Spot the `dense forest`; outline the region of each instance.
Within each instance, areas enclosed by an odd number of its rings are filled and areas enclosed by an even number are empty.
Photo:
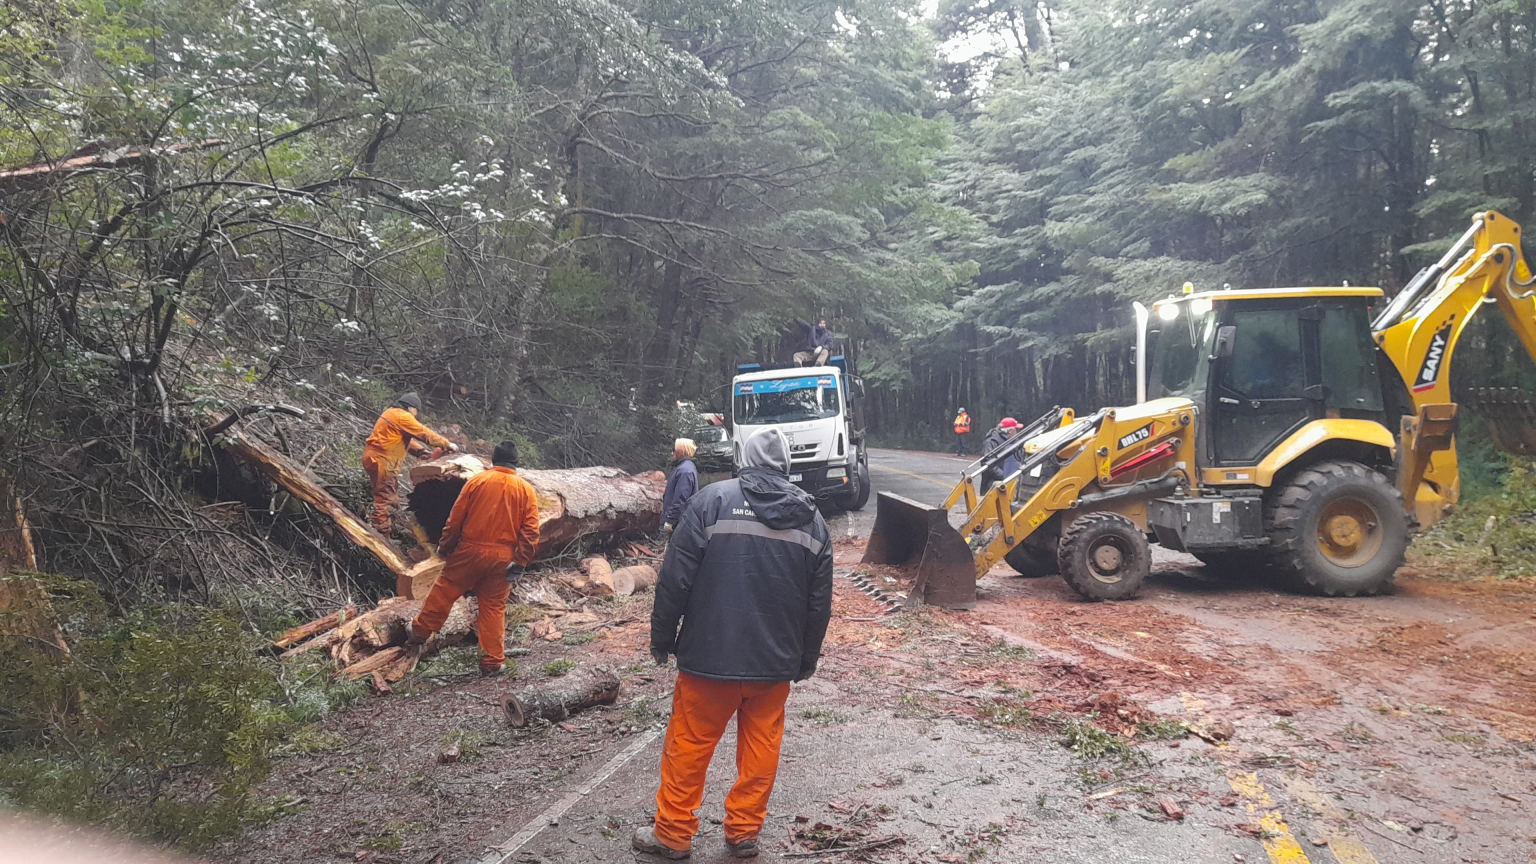
[[[356,567],[297,506],[272,497],[233,508],[201,429],[250,403],[287,402],[308,410],[306,423],[266,427],[360,511],[368,491],[357,460],[367,425],[400,391],[419,390],[435,423],[458,423],[475,438],[520,440],[531,464],[659,466],[683,401],[719,406],[736,362],[786,358],[793,320],[825,317],[868,385],[876,441],[936,442],[961,404],[984,426],[1061,404],[1086,409],[1133,399],[1130,304],[1194,285],[1378,284],[1394,292],[1488,207],[1536,225],[1536,0],[1195,0],[941,0],[937,3],[697,0],[7,0],[0,14],[0,469],[37,530],[42,569],[71,578],[93,636],[76,653],[102,663],[70,679],[6,669],[0,747],[42,729],[35,696],[110,689],[165,680],[125,659],[204,651],[219,709],[197,720],[209,736],[267,736],[277,721],[243,701],[252,692],[313,714],[313,699],[252,669],[233,637],[336,601]],[[173,808],[137,825],[131,808],[111,811],[92,776],[153,776],[151,750],[129,756],[83,731],[0,768],[0,788],[43,790],[30,803],[197,845],[219,832]],[[263,749],[218,748],[220,803],[238,821]],[[1510,384],[1515,346],[1494,327],[1462,345],[1462,368]],[[52,760],[65,750],[95,754],[66,771]],[[167,599],[226,612],[164,612]],[[138,706],[109,721],[130,724],[152,709]],[[184,732],[162,729],[167,752]]]

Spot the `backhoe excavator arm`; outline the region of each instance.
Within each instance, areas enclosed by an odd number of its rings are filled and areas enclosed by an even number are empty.
[[[1486,298],[1494,301],[1529,354],[1536,360],[1536,282],[1520,248],[1520,225],[1495,211],[1478,214],[1470,228],[1436,265],[1420,272],[1383,310],[1371,324],[1376,340],[1408,385],[1415,416],[1403,418],[1400,443],[1399,480],[1422,528],[1433,524],[1459,499],[1459,482],[1456,456],[1450,433],[1455,411],[1448,368],[1462,334]]]

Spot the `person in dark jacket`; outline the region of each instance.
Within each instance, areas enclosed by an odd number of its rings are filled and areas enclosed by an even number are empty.
[[[814,325],[797,318],[796,323],[800,330],[800,340],[793,358],[794,362],[803,366],[816,366],[825,365],[829,358],[834,343],[834,339],[825,319],[821,319]]]
[[[1005,417],[987,435],[984,440],[983,453],[990,454],[1015,437],[1022,427],[1014,417]],[[1021,462],[1016,451],[999,465],[988,470],[987,476],[983,478],[983,493],[993,485],[1009,476],[1020,468]]]
[[[737,780],[725,800],[724,836],[731,855],[740,858],[755,857],[777,768],[790,683],[814,675],[830,617],[833,589],[830,533],[811,496],[789,483],[790,451],[780,431],[771,428],[755,434],[743,447],[741,476],[706,487],[684,509],[661,568],[651,620],[651,654],[659,665],[675,653],[679,672],[662,756],[655,823],[635,831],[633,848],[673,860],[689,857],[702,803],[706,770],[716,746],[733,716],[737,719]]]
[[[675,468],[668,480],[663,499],[663,530],[670,532],[675,528],[687,503],[698,491],[698,477],[697,468],[693,459],[697,449],[695,442],[686,438],[678,438],[674,444],[674,454]]]

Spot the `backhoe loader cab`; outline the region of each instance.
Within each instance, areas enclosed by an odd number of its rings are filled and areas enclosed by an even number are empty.
[[[1294,447],[1277,454],[1275,448],[1306,428],[1305,443],[1345,442],[1331,449],[1377,467],[1390,467],[1392,444],[1387,407],[1402,400],[1388,397],[1370,327],[1370,306],[1383,296],[1377,288],[1284,288],[1260,290],[1212,292],[1159,301],[1145,317],[1147,356],[1139,368],[1147,376],[1143,392],[1151,399],[1174,397],[1190,400],[1203,421],[1197,429],[1197,464],[1204,482],[1213,486],[1264,485],[1293,460]],[[1351,420],[1370,425],[1326,423],[1330,420]]]

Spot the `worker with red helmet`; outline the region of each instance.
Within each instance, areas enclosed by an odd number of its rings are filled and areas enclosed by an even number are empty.
[[[983,451],[989,454],[1001,447],[1021,431],[1022,426],[1014,417],[1005,417],[985,436]],[[991,468],[983,479],[984,489],[1010,476],[1019,469],[1021,462],[1016,452],[1010,455],[1001,465]]]

